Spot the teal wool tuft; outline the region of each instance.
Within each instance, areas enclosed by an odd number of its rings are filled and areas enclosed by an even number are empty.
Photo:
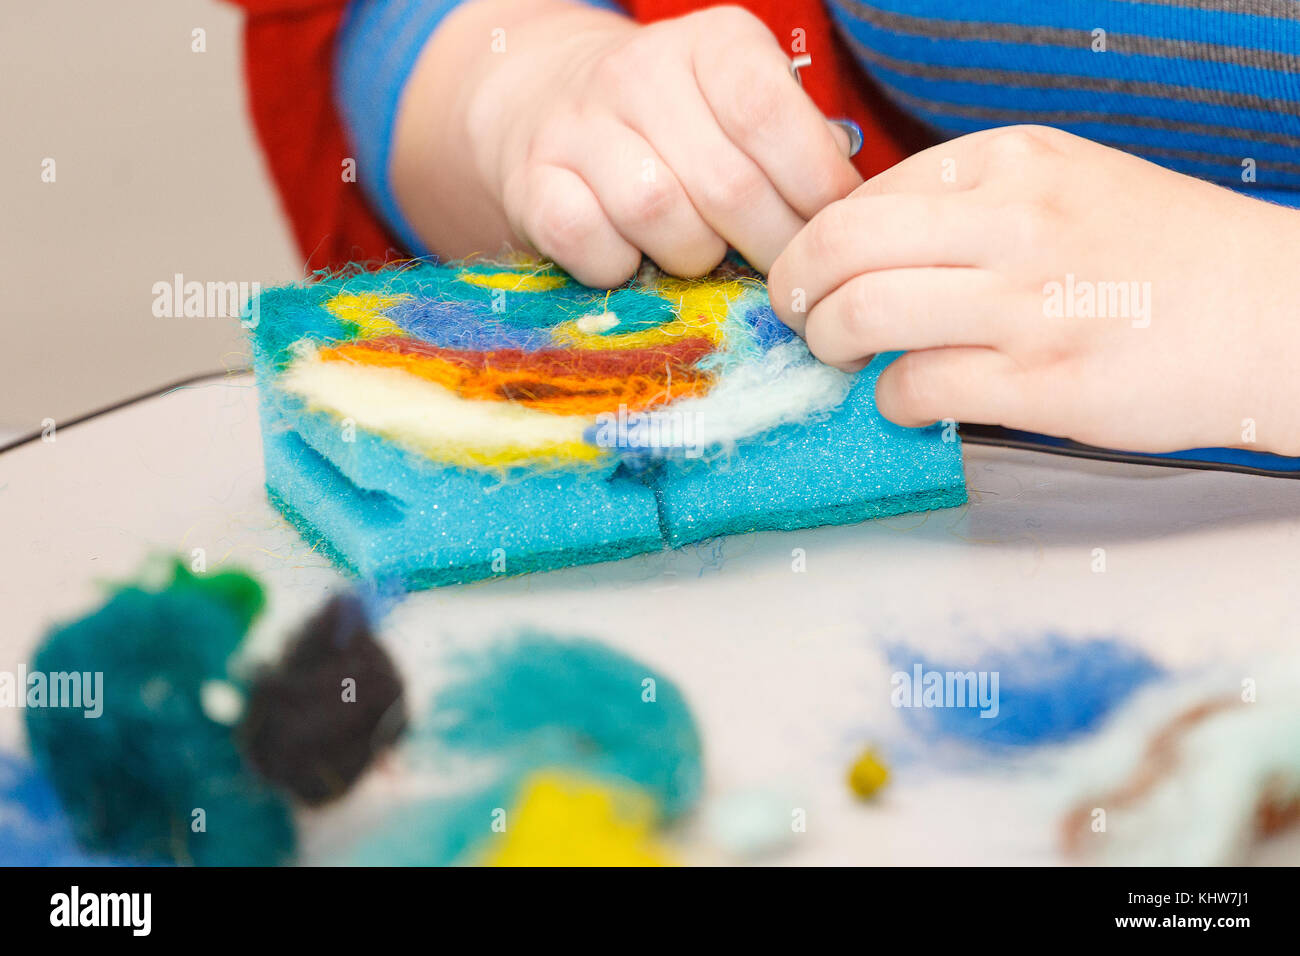
[[[664,817],[676,817],[697,802],[702,786],[701,746],[698,731],[681,691],[667,677],[645,664],[590,640],[562,641],[531,633],[473,658],[464,677],[438,694],[428,730],[441,749],[477,756],[502,756],[518,773],[545,766],[564,766],[631,781],[655,795]]]
[[[172,584],[159,592],[131,586],[118,590],[98,612],[51,631],[31,662],[31,673],[47,675],[53,689],[55,674],[79,674],[85,687],[101,679],[98,717],[81,708],[29,705],[25,712],[31,750],[59,796],[83,848],[133,862],[211,865],[270,865],[288,861],[296,844],[289,809],[282,799],[250,771],[237,750],[232,729],[204,712],[204,686],[212,682],[239,683],[227,672],[227,663],[262,604],[262,591],[253,579],[234,573],[194,576],[178,566]]]
[[[438,693],[429,721],[410,741],[407,747],[431,749],[439,758],[463,757],[492,763],[496,775],[488,784],[436,799],[417,802],[389,813],[384,826],[366,835],[335,861],[343,864],[421,866],[473,863],[476,849],[490,835],[495,811],[514,806],[521,788],[532,772],[560,768],[604,780],[614,785],[635,784],[654,799],[660,817],[668,822],[693,808],[701,795],[703,776],[700,735],[681,690],[654,668],[590,640],[564,640],[528,633],[515,640],[468,656],[461,676]]]

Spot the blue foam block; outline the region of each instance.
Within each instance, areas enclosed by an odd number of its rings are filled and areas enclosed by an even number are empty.
[[[365,578],[398,580],[413,589],[621,558],[663,547],[654,491],[628,477],[610,481],[569,472],[512,479],[437,466],[360,431],[353,443],[324,438],[323,431],[338,432],[315,416],[301,414],[288,422],[272,401],[263,403],[263,430],[268,492],[272,501],[309,542],[345,568]]]
[[[889,358],[880,358],[864,371],[841,407],[819,420],[775,428],[718,457],[660,460],[638,471],[635,455],[597,470],[503,475],[445,466],[360,429],[343,441],[338,421],[308,408],[274,384],[302,338],[319,345],[350,341],[358,332],[324,307],[338,293],[402,293],[412,297],[389,309],[388,316],[414,338],[449,347],[535,347],[529,336],[545,338],[551,324],[639,293],[631,289],[605,293],[573,285],[535,296],[513,293],[511,311],[493,313],[494,291],[456,281],[457,268],[422,265],[267,291],[259,300],[259,319],[252,337],[260,398],[268,493],[272,502],[311,544],[351,573],[420,588],[614,559],[725,534],[856,522],[878,516],[957,505],[966,501],[959,442],[942,428],[903,429],[886,422],[874,408],[874,383]],[[791,337],[764,301],[750,314],[756,341],[764,350]]]
[[[945,442],[941,426],[911,430],[888,423],[875,408],[874,391],[879,374],[895,356],[881,356],[859,375],[846,401],[823,422],[785,426],[740,446],[724,460],[685,460],[668,463],[654,478],[666,541],[674,547],[725,534],[852,523],[875,517],[959,505],[966,500],[964,477],[955,433]]]

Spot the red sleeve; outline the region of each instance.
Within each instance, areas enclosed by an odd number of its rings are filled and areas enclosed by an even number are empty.
[[[348,0],[229,0],[245,10],[245,72],[251,118],[271,174],[308,271],[324,267],[338,269],[351,262],[384,261],[396,257],[398,246],[369,207],[357,182],[344,182],[342,161],[351,155],[333,100],[333,63],[335,39]]]

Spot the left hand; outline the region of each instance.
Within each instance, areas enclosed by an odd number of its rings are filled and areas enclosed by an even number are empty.
[[[982,131],[930,148],[885,171],[815,216],[775,261],[768,280],[773,307],[823,361],[850,371],[860,368],[878,351],[910,350],[882,374],[876,392],[881,413],[902,425],[920,425],[947,418],[1047,433],[1098,445],[1152,453],[1204,446],[1234,446],[1298,455],[1300,446],[1300,212],[1261,202],[1061,131],[1025,126]]]

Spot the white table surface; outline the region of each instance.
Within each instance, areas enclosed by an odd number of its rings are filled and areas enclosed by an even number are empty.
[[[962,768],[912,759],[897,768],[888,792],[872,807],[855,803],[843,784],[844,769],[862,744],[878,739],[888,750],[899,719],[890,706],[885,645],[903,643],[942,657],[981,642],[1005,648],[1044,632],[1129,639],[1166,667],[1204,672],[1220,668],[1230,684],[1296,643],[1300,554],[1300,481],[1063,459],[1035,453],[967,446],[964,451],[971,501],[966,507],[840,527],[744,536],[613,563],[412,594],[388,616],[382,634],[406,676],[409,698],[417,710],[432,696],[447,649],[479,644],[526,627],[598,638],[661,669],[684,689],[702,728],[708,800],[753,787],[785,794],[808,812],[808,828],[777,861],[796,863],[1049,863],[1061,860],[1055,842],[1060,811],[1080,795],[1068,748]],[[130,579],[150,555],[206,551],[209,571],[226,564],[252,570],[268,587],[270,606],[252,640],[262,652],[345,579],[307,546],[265,501],[254,385],[241,377],[187,387],[58,431],[54,443],[33,442],[0,455],[0,670],[21,668],[49,623],[85,612],[102,596],[101,582]],[[360,821],[427,785],[390,760],[338,807],[303,819],[307,857],[323,854]],[[0,748],[23,748],[20,710],[0,710]],[[790,569],[795,547],[806,551],[807,572]],[[1106,572],[1092,571],[1094,548],[1106,549]]]

